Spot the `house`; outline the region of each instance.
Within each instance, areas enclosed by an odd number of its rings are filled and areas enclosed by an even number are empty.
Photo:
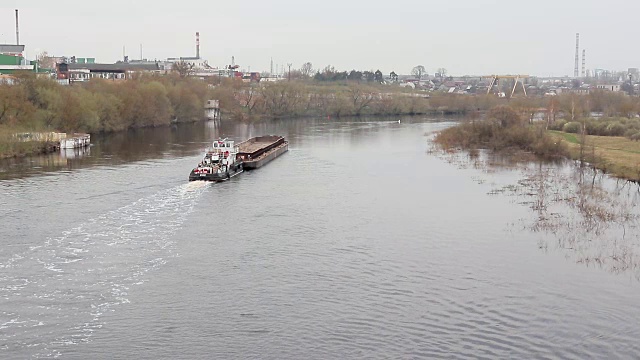
[[[598,90],[602,90],[614,92],[618,92],[621,90],[621,86],[618,84],[608,84],[604,85],[596,85],[596,87]]]

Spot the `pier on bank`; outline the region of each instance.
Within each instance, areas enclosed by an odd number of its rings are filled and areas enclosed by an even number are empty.
[[[5,158],[16,157],[39,154],[51,153],[63,149],[82,149],[90,146],[90,134],[84,133],[72,133],[72,134],[53,132],[23,132],[19,133],[9,134],[2,138],[0,144],[0,158]]]

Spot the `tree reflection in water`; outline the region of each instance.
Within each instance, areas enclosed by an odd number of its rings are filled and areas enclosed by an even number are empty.
[[[439,156],[461,168],[474,168],[480,170],[489,178],[494,171],[518,171],[521,178],[517,182],[509,184],[496,184],[496,178],[483,179],[475,178],[476,182],[491,184],[490,195],[507,195],[515,198],[517,203],[528,206],[536,216],[522,220],[525,230],[551,235],[541,237],[538,244],[541,249],[547,250],[552,246],[565,252],[566,256],[581,264],[597,266],[613,273],[631,273],[640,281],[640,232],[638,228],[640,217],[637,204],[640,199],[640,186],[636,183],[623,180],[617,180],[589,167],[582,167],[572,161],[564,161],[552,163],[535,161],[530,158],[491,155],[483,151],[478,154],[469,154],[463,151],[452,153],[438,152]],[[438,153],[432,149],[431,154]]]

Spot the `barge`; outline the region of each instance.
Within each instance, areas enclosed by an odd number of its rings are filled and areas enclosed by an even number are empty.
[[[211,147],[207,148],[202,161],[191,172],[189,176],[189,181],[201,180],[217,182],[226,180],[246,170],[256,169],[261,167],[288,151],[288,142],[281,136],[268,135],[252,138],[238,144],[231,140],[225,139],[220,139],[213,142]]]
[[[288,142],[281,136],[268,135],[266,136],[254,137],[239,144],[239,152],[237,157],[243,164],[244,169],[249,170],[256,169],[261,167],[288,151]]]

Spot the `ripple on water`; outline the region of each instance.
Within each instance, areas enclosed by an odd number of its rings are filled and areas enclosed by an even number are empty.
[[[0,298],[4,302],[0,318],[0,349],[16,354],[43,356],[59,356],[63,347],[89,341],[94,331],[102,327],[101,317],[118,305],[127,303],[130,288],[145,282],[145,274],[165,264],[174,244],[170,240],[171,235],[179,229],[199,196],[209,185],[204,183],[194,182],[160,192],[100,216],[72,229],[63,232],[61,236],[47,239],[41,246],[33,246],[23,253],[15,254],[0,264]]]

